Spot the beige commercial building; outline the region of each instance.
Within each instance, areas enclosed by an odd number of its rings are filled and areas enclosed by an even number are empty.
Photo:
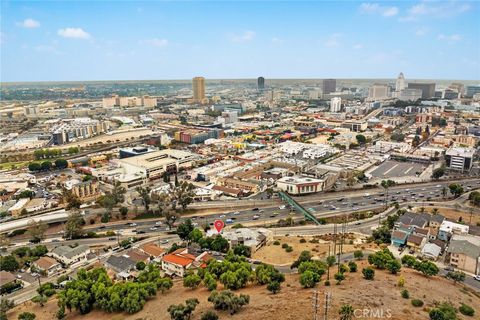
[[[450,244],[447,250],[450,264],[454,267],[461,270],[475,274],[480,274],[480,237],[469,235],[453,235],[451,239]]]
[[[205,97],[205,78],[203,77],[194,77],[193,80],[193,99],[195,103],[201,103],[204,101]]]

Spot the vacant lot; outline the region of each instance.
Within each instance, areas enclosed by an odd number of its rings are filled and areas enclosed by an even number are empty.
[[[288,265],[297,259],[302,251],[307,250],[311,252],[314,257],[324,257],[328,255],[329,249],[329,242],[316,238],[317,243],[311,243],[313,237],[305,236],[306,237],[298,236],[287,236],[282,237],[275,237],[274,240],[279,241],[281,245],[274,245],[272,241],[268,245],[261,248],[253,254],[253,259],[260,260],[266,263],[281,265]],[[350,239],[347,239],[343,247],[343,252],[348,253],[358,249],[358,246],[356,246],[349,244]],[[282,244],[286,244],[293,248],[293,252],[287,252],[283,247],[282,249]],[[300,243],[301,239],[305,239],[306,243]],[[331,244],[331,254],[333,254],[333,244]]]
[[[331,284],[328,288],[322,284],[317,285],[319,296],[322,300],[326,290],[332,294],[332,298],[329,319],[338,319],[338,311],[341,306],[348,303],[356,309],[365,309],[390,311],[392,320],[428,320],[427,310],[433,307],[435,301],[451,301],[457,307],[463,302],[477,309],[474,317],[469,318],[458,315],[458,319],[477,319],[480,312],[480,298],[460,285],[454,286],[452,282],[440,277],[427,278],[413,270],[403,268],[401,273],[406,279],[405,287],[410,293],[410,297],[420,299],[425,303],[424,308],[414,308],[409,299],[403,299],[400,294],[401,289],[397,287],[398,275],[392,275],[384,271],[376,271],[375,280],[367,281],[362,278],[361,269],[367,263],[364,261],[359,264],[359,272],[346,274],[346,280],[340,285]],[[221,319],[251,320],[262,319],[302,320],[312,318],[312,301],[313,289],[302,289],[298,282],[298,275],[292,274],[286,276],[286,283],[282,283],[282,291],[276,295],[272,295],[262,286],[252,285],[236,293],[250,294],[250,304],[242,309],[239,313],[232,316],[225,312],[218,312]],[[192,316],[192,320],[199,320],[202,313],[212,308],[211,303],[207,301],[209,293],[204,287],[193,290],[183,288],[181,284],[177,282],[170,292],[163,295],[159,293],[157,297],[147,302],[143,310],[134,315],[122,314],[108,314],[96,311],[82,316],[74,312],[67,316],[66,320],[166,320],[170,319],[167,311],[168,305],[181,303],[188,298],[197,297],[200,303]],[[46,306],[42,308],[31,303],[23,306],[10,313],[8,319],[17,319],[18,313],[27,310],[36,314],[38,320],[50,320],[55,319],[54,313],[57,308],[55,300],[51,300]],[[323,307],[318,310],[323,313]]]
[[[480,210],[476,209],[475,209],[471,212],[473,213],[471,216],[470,212],[465,212],[452,209],[448,208],[438,208],[440,214],[452,221],[458,221],[461,217],[463,222],[468,224],[475,225],[480,222]]]

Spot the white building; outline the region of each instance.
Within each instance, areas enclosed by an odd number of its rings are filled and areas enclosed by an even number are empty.
[[[444,220],[440,226],[439,231],[437,237],[440,240],[445,241],[449,241],[449,240],[453,234],[462,235],[468,234],[469,230],[469,226],[458,223],[452,222],[453,221]]]
[[[473,157],[475,153],[475,149],[471,148],[451,147],[453,148],[448,149],[445,156],[446,160],[447,167],[453,170],[466,171],[470,171],[473,165]]]
[[[370,99],[377,100],[388,99],[390,95],[390,87],[386,84],[374,84],[369,88],[369,92],[368,97]]]
[[[321,179],[318,179],[306,176],[293,176],[291,177],[284,177],[277,180],[277,188],[290,194],[298,195],[299,194],[307,194],[312,193],[319,192],[323,190],[325,180]]]
[[[70,265],[74,263],[87,260],[87,256],[90,252],[90,248],[86,245],[79,245],[73,248],[69,246],[60,246],[53,249],[49,254],[50,256],[54,258],[58,261],[65,265]]]
[[[407,143],[402,142],[384,141],[377,141],[374,146],[371,147],[372,151],[376,152],[377,153],[383,153],[381,154],[387,153],[393,150],[393,151],[400,152],[402,153],[407,152],[411,149],[411,145]]]
[[[405,89],[405,87],[406,87],[404,74],[401,72],[398,77],[396,81],[396,84],[395,91],[399,92]]]
[[[273,239],[273,232],[265,228],[257,228],[253,229],[247,228],[236,228],[238,229],[224,230],[222,232],[222,237],[228,240],[231,248],[237,245],[244,245],[250,248],[251,252],[252,253],[256,251]],[[208,235],[212,235],[217,234],[216,230],[209,230]]]
[[[337,113],[341,111],[341,107],[342,99],[338,97],[335,97],[331,99],[330,108],[330,112],[335,113]]]

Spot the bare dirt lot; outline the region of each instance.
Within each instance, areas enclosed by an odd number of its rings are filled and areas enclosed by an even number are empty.
[[[325,291],[331,292],[332,296],[331,306],[328,319],[338,319],[338,311],[343,304],[350,304],[355,309],[365,309],[369,312],[383,312],[385,318],[388,311],[391,316],[387,319],[398,320],[428,320],[428,310],[434,307],[435,302],[451,301],[457,307],[462,303],[466,303],[476,309],[475,317],[465,317],[458,313],[458,319],[478,319],[480,301],[479,294],[475,294],[459,284],[455,285],[450,281],[440,277],[427,278],[414,270],[402,268],[401,273],[405,278],[405,287],[410,293],[410,298],[422,299],[425,305],[419,308],[412,307],[410,299],[403,299],[400,294],[401,289],[397,285],[399,275],[392,275],[385,271],[377,270],[373,282],[362,279],[361,269],[366,265],[366,261],[361,261],[359,265],[359,272],[346,274],[346,280],[339,285],[326,286],[322,283],[315,288],[319,290],[319,297],[323,299]],[[250,304],[244,308],[238,313],[232,316],[225,312],[218,312],[220,319],[253,320],[260,319],[276,319],[289,320],[312,319],[312,300],[313,290],[300,288],[297,274],[289,274],[282,286],[281,292],[275,295],[268,292],[264,286],[252,285],[237,292],[250,295]],[[203,287],[193,290],[183,288],[181,282],[176,282],[173,288],[167,293],[163,295],[159,293],[157,297],[147,302],[143,310],[133,315],[123,314],[107,314],[103,312],[95,311],[82,316],[75,312],[67,313],[67,320],[166,320],[170,319],[167,311],[168,305],[181,303],[188,298],[198,298],[200,303],[192,316],[192,320],[199,320],[203,312],[212,309],[211,303],[207,302],[209,292]],[[27,310],[36,314],[38,320],[55,320],[56,302],[53,298],[44,308],[29,303],[17,308],[8,314],[8,319],[16,319],[19,313]],[[364,317],[361,319],[374,319],[374,317]],[[318,311],[323,313],[323,306]]]
[[[469,212],[465,212],[452,209],[448,208],[438,208],[440,214],[452,221],[458,221],[461,217],[463,222],[468,224],[475,225],[480,222],[480,213],[478,209],[474,210],[472,216]],[[470,218],[471,216],[471,220],[470,222]]]

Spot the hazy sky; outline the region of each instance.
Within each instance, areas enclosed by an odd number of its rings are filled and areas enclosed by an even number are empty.
[[[103,1],[55,2],[51,1],[33,2],[1,0],[1,81],[160,79],[187,79],[199,75],[209,78],[252,78],[262,75],[268,78],[393,78],[402,70],[407,78],[480,79],[480,3],[460,1],[383,1],[373,2],[351,1],[279,1],[217,1],[123,2]]]

